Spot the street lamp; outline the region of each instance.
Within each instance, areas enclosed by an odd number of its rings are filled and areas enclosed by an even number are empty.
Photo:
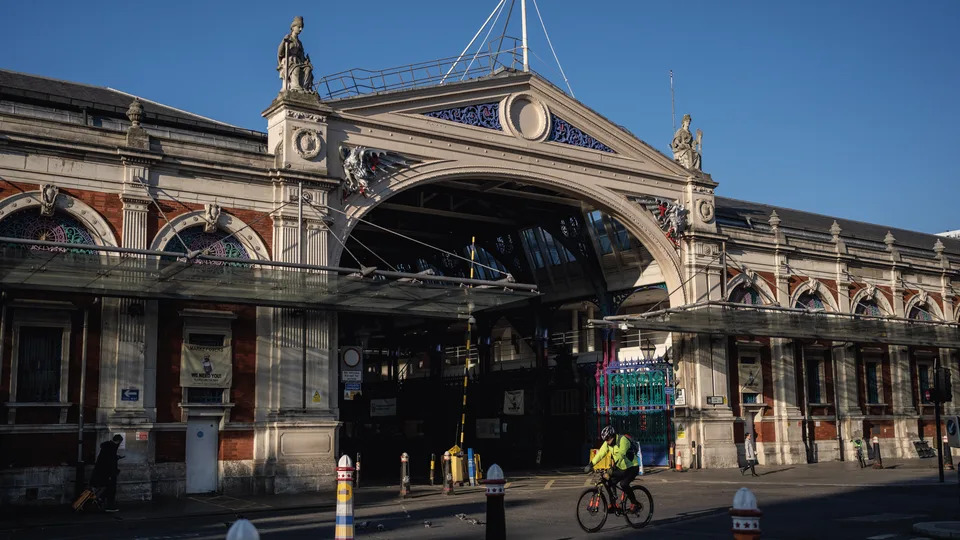
[[[651,342],[653,340],[647,339],[641,349],[644,355],[644,358],[648,360],[652,360],[654,355],[656,351],[656,346]]]

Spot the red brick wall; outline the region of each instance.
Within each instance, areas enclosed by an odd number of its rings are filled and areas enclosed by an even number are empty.
[[[759,422],[754,424],[755,429],[758,434],[757,442],[776,442],[776,427],[774,422]]]
[[[243,431],[224,431],[220,433],[219,459],[224,460],[248,460],[253,458],[254,432],[251,430]]]
[[[183,320],[179,313],[184,308],[231,311],[238,315],[232,326],[233,381],[230,400],[235,404],[229,419],[234,422],[252,422],[254,418],[256,375],[256,307],[248,306],[160,301],[159,316],[157,372],[157,413],[159,422],[181,422],[181,403],[183,391],[180,385],[181,354],[183,337]]]
[[[185,462],[185,449],[186,431],[161,431],[154,433],[155,441],[155,463],[181,462]]]

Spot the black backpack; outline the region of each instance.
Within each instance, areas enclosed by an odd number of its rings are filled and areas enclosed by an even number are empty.
[[[632,461],[640,452],[640,447],[639,443],[635,441],[628,435],[621,435],[621,437],[626,437],[630,441],[630,445],[628,450],[625,455],[627,460]],[[620,442],[619,440],[618,445],[619,447]]]

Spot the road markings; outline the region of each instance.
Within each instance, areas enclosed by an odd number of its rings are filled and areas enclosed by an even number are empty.
[[[865,540],[884,540],[897,537],[900,535],[894,534],[884,534],[882,535],[878,535],[869,537]]]
[[[914,519],[924,517],[923,515],[913,514],[881,513],[872,515],[858,516],[839,519],[838,521],[865,522],[872,522],[895,521]],[[894,536],[882,537],[885,538],[890,538]]]
[[[555,480],[551,480],[547,482],[544,488],[546,491],[546,489],[550,489],[555,482]]]

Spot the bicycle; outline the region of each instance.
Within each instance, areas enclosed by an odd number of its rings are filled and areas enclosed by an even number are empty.
[[[856,457],[861,469],[867,467],[865,458],[863,452],[863,447],[861,439],[856,439],[852,441],[854,443],[856,450]]]
[[[595,485],[582,491],[578,499],[576,513],[578,524],[587,533],[597,532],[603,527],[611,510],[607,502],[607,493],[608,487],[618,503],[612,507],[612,511],[618,516],[623,516],[631,527],[639,529],[647,525],[652,519],[654,507],[654,501],[648,489],[640,485],[631,485],[630,488],[639,504],[634,512],[629,511],[629,499],[619,486],[610,482],[605,473],[599,472],[597,481]]]

